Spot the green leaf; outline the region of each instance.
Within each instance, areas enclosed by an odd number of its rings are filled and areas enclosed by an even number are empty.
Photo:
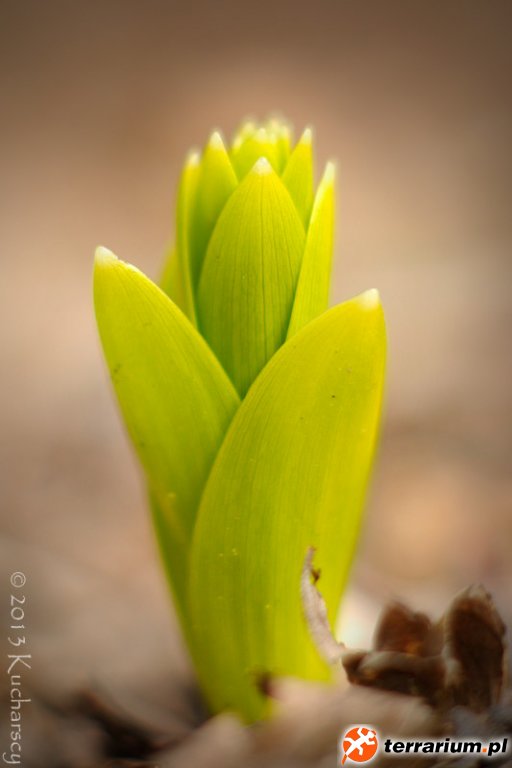
[[[290,194],[295,204],[305,228],[307,228],[314,196],[313,167],[312,142],[312,131],[307,129],[295,147],[285,168],[282,179]]]
[[[273,131],[268,131],[265,127],[253,128],[252,131],[248,128],[242,130],[234,141],[231,151],[231,161],[239,179],[242,180],[249,172],[260,158],[265,157],[276,172],[280,173],[283,153],[283,136],[279,136]]]
[[[186,313],[186,300],[184,280],[176,250],[173,246],[167,249],[164,266],[159,282],[160,287],[173,301],[182,311]]]
[[[278,166],[279,164],[278,171],[281,174],[287,163],[291,152],[292,131],[288,125],[278,120],[271,120],[269,123],[270,128],[275,131],[279,155]]]
[[[192,260],[190,248],[190,242],[192,226],[192,219],[200,167],[199,153],[193,152],[188,157],[181,176],[178,193],[176,224],[176,249],[178,264],[177,270],[181,276],[184,305],[183,310],[192,323],[196,326],[196,312],[194,294],[194,286]]]
[[[201,331],[234,383],[240,394],[244,395],[253,380],[273,354],[285,340],[304,249],[305,236],[303,227],[289,194],[266,160],[261,158],[256,165],[226,203],[211,237],[203,267],[197,297],[198,320]]]
[[[124,420],[144,470],[161,518],[158,523],[163,547],[173,554],[167,565],[179,604],[183,605],[189,545],[201,494],[214,459],[239,402],[232,385],[207,345],[183,314],[159,288],[135,268],[119,260],[106,249],[98,248],[94,276],[94,293],[97,322],[105,355]]]
[[[157,494],[148,484],[148,499],[161,561],[168,580],[170,591],[185,639],[189,644],[193,641],[190,635],[186,601],[190,545],[190,538],[184,534],[182,529],[177,526],[172,494],[167,495]]]
[[[292,131],[290,125],[280,119],[270,118],[263,125],[259,125],[252,121],[248,121],[242,125],[235,135],[231,150],[231,158],[237,163],[241,179],[251,169],[256,161],[262,156],[268,157],[276,173],[281,174],[287,163],[291,152]]]
[[[254,383],[233,420],[204,490],[191,550],[190,605],[193,635],[192,650],[202,685],[213,710],[234,709],[250,721],[265,714],[265,703],[255,684],[256,674],[264,672],[315,679],[328,678],[329,672],[310,639],[302,613],[300,598],[300,572],[309,545],[317,548],[315,563],[322,568],[322,589],[333,621],[340,601],[359,528],[362,505],[374,451],[381,406],[385,356],[385,333],[383,315],[376,291],[370,291],[321,315],[281,348]]]
[[[316,195],[307,234],[305,250],[288,332],[288,339],[304,326],[327,309],[329,298],[333,249],[334,223],[335,206],[334,202],[335,170],[333,163],[328,163]]]
[[[207,245],[218,217],[227,200],[238,184],[238,180],[220,135],[216,131],[211,137],[201,161],[192,217],[191,236],[191,264],[192,280],[194,291],[197,286]]]

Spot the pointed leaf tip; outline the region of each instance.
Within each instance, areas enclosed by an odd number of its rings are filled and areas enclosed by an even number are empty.
[[[273,169],[269,161],[266,157],[262,156],[256,161],[251,171],[251,172],[259,175],[263,175],[268,174],[273,172]]]
[[[119,261],[115,254],[107,248],[103,246],[98,246],[95,251],[95,264],[98,266],[107,266],[115,263]]]
[[[189,151],[186,157],[185,166],[195,166],[199,165],[201,155],[200,151],[194,148]]]
[[[325,184],[331,184],[335,181],[336,173],[336,163],[333,161],[329,161],[326,165],[323,178]]]
[[[115,255],[112,251],[105,247],[100,246],[95,250],[94,267],[95,274],[107,269],[112,270],[119,274],[126,272],[136,273],[140,275],[144,274],[135,266],[128,262],[124,261]]]
[[[356,297],[356,300],[362,309],[367,310],[372,310],[376,309],[381,306],[379,290],[375,289],[369,289]]]
[[[212,131],[209,141],[207,145],[214,149],[222,149],[226,147],[224,143],[221,132],[218,130]]]
[[[313,130],[312,128],[308,126],[304,131],[299,142],[299,143],[306,144],[312,144],[313,138]]]

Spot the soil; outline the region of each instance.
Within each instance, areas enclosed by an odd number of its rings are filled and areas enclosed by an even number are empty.
[[[153,702],[135,714],[124,702],[111,700],[104,691],[85,689],[68,700],[51,700],[37,689],[29,693],[32,699],[29,726],[34,733],[24,765],[36,768],[124,768],[139,766],[149,768],[227,768],[242,765],[252,768],[326,768],[337,764],[339,738],[353,722],[368,723],[380,733],[440,740],[444,737],[488,741],[512,736],[512,693],[507,687],[506,671],[508,654],[505,627],[490,595],[480,586],[468,588],[454,598],[438,622],[395,601],[384,608],[377,627],[372,650],[359,652],[322,636],[323,604],[318,588],[318,575],[309,562],[312,595],[317,602],[307,615],[321,651],[328,648],[330,661],[339,665],[332,686],[307,684],[297,680],[265,678],[264,693],[274,699],[275,715],[271,720],[247,728],[230,713],[209,718],[193,684],[180,695],[181,715],[172,718]],[[447,757],[377,757],[377,764],[383,761],[387,765],[461,766],[475,768],[489,764],[483,756],[472,754],[454,760]],[[507,754],[493,756],[493,766],[512,765]],[[339,658],[334,660],[333,644],[338,648]]]

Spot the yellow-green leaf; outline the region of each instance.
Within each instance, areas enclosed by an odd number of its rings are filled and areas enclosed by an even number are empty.
[[[260,159],[254,168],[231,196],[221,214],[211,237],[201,275],[197,297],[198,322],[201,331],[234,383],[240,394],[244,395],[253,380],[273,354],[285,340],[303,255],[305,238],[304,229],[289,194],[278,177],[265,159]]]
[[[178,601],[182,604],[186,580],[189,544],[202,491],[213,461],[239,402],[234,388],[209,348],[184,315],[163,292],[137,269],[119,260],[107,250],[100,248],[97,252],[94,276],[94,295],[97,321],[103,348],[123,417],[162,517],[157,527],[166,540],[160,543],[173,554],[167,564]]]
[[[207,245],[218,217],[227,200],[238,184],[238,180],[226,150],[220,134],[215,131],[212,135],[201,160],[193,211],[190,235],[190,247],[192,280],[194,291],[198,282]]]
[[[278,120],[270,120],[268,124],[270,129],[275,131],[279,155],[279,166],[278,170],[281,174],[289,159],[291,150],[292,132],[290,126],[287,124]]]
[[[190,248],[190,241],[193,219],[192,219],[199,175],[200,162],[198,153],[192,152],[188,157],[182,172],[178,193],[176,224],[176,252],[178,263],[177,269],[181,277],[184,303],[183,310],[192,323],[196,326],[196,312],[194,294],[194,286],[192,260],[192,256]]]
[[[288,332],[288,339],[301,328],[328,308],[333,250],[333,241],[335,208],[334,197],[335,171],[333,163],[328,163],[316,195],[307,233],[305,250]]]
[[[312,140],[312,131],[307,129],[295,147],[284,170],[282,177],[283,182],[287,188],[298,211],[305,228],[307,228],[314,196]]]
[[[261,157],[265,157],[269,162],[274,170],[280,173],[284,146],[282,136],[273,131],[269,131],[264,127],[254,127],[250,129],[251,123],[247,128],[239,133],[233,144],[231,151],[231,159],[236,172],[239,179],[243,179]]]
[[[211,473],[202,500],[192,545],[190,580],[190,614],[192,622],[192,650],[202,685],[213,710],[233,709],[252,721],[265,713],[265,702],[255,683],[260,673],[324,680],[330,674],[308,635],[300,603],[300,573],[308,546],[317,547],[315,562],[322,570],[322,589],[332,622],[336,613],[355,545],[380,416],[385,358],[385,334],[383,314],[376,291],[370,291],[325,313],[285,343],[257,379],[234,418]]]
[[[167,249],[164,266],[159,282],[160,287],[174,302],[185,314],[187,305],[184,279],[177,253],[175,248],[171,247]]]

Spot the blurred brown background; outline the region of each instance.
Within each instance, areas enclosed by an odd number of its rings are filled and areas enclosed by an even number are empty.
[[[379,286],[387,313],[390,343],[388,393],[383,438],[364,535],[344,613],[343,630],[348,641],[367,643],[380,603],[394,594],[437,613],[456,590],[483,579],[509,612],[512,544],[511,417],[511,138],[512,5],[508,1],[395,2],[326,0],[246,3],[223,0],[213,2],[4,0],[0,3],[1,71],[0,209],[2,338],[1,459],[1,512],[2,611],[5,615],[11,570],[27,573],[27,623],[33,657],[32,680],[64,691],[93,678],[134,693],[162,678],[171,686],[188,675],[157,561],[138,470],[118,419],[96,336],[91,299],[92,253],[100,242],[155,277],[170,234],[176,182],[185,152],[219,126],[228,137],[243,118],[278,112],[290,118],[299,133],[308,123],[315,126],[319,164],[336,157],[339,170],[337,261],[333,300],[340,300],[369,287]]]

